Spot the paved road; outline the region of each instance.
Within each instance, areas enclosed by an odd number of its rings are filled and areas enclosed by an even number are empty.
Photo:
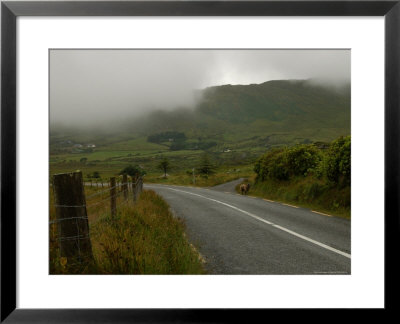
[[[163,197],[170,205],[175,214],[185,220],[189,239],[199,250],[206,261],[206,269],[213,274],[350,274],[351,266],[350,221],[341,218],[324,216],[302,208],[296,208],[275,202],[270,202],[262,199],[209,189],[177,186],[147,184],[145,188],[154,190]]]
[[[239,184],[243,183],[244,179],[245,178],[239,178],[239,179],[229,182],[215,186],[209,189],[220,191],[227,193],[236,193],[235,187]]]

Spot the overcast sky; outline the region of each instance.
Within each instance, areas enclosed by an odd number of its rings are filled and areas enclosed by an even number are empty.
[[[242,84],[261,83],[269,80],[286,79],[317,79],[324,83],[335,85],[350,81],[350,50],[344,50],[51,50],[50,55],[50,111],[51,121],[60,121],[66,124],[90,122],[103,122],[111,119],[140,114],[151,110],[162,109],[172,109],[178,107],[193,107],[195,100],[194,90],[220,84]]]

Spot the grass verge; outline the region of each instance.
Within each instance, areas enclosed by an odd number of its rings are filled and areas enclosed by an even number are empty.
[[[255,196],[279,202],[290,204],[320,212],[349,219],[351,218],[350,187],[339,188],[330,186],[322,181],[308,178],[295,179],[291,181],[276,181],[269,179],[262,182],[255,182],[254,178],[250,180],[251,184],[249,195]],[[240,192],[238,184],[235,191]]]
[[[93,215],[89,215],[91,241],[95,261],[80,265],[65,263],[58,255],[58,243],[54,236],[54,229],[50,229],[50,274],[201,274],[205,273],[199,254],[187,240],[185,234],[185,226],[182,220],[173,216],[167,203],[153,191],[144,190],[136,204],[129,204],[121,205],[118,209],[116,217],[112,218],[108,213],[100,214],[93,219]]]

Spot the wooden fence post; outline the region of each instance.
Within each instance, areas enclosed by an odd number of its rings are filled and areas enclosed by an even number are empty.
[[[142,191],[142,178],[140,177],[139,176],[137,185],[137,189],[138,195],[137,193],[137,198],[139,197]]]
[[[116,184],[116,179],[115,177],[111,177],[110,180],[110,190],[111,208],[111,216],[114,217],[116,216],[116,199],[117,199],[116,195],[117,191]]]
[[[133,197],[133,201],[136,202],[138,198],[142,191],[143,187],[143,180],[141,176],[137,176],[139,177],[132,178],[132,185]]]
[[[58,236],[60,248],[60,253],[61,257],[66,257],[68,264],[77,262],[87,261],[93,259],[92,248],[89,233],[89,228],[84,190],[82,172],[74,172],[72,173],[58,174],[53,176],[53,180],[55,200],[56,220],[58,227]]]
[[[126,201],[128,198],[128,183],[127,185],[128,179],[126,174],[123,175],[123,181],[122,179],[123,183],[122,188],[123,188],[124,198]]]
[[[137,189],[136,185],[137,179],[136,177],[132,177],[132,188],[133,198],[133,202],[136,202],[137,198],[136,195],[137,197]]]

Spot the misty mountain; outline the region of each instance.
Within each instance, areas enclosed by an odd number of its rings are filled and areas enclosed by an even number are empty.
[[[329,88],[316,85],[309,81],[303,80],[294,81],[290,80],[282,80],[278,81],[269,81],[261,84],[241,85],[227,85],[211,87],[202,91],[202,100],[194,110],[186,109],[179,109],[167,112],[161,111],[154,112],[137,122],[135,128],[145,135],[168,131],[178,131],[183,132],[189,137],[221,137],[225,133],[242,137],[250,137],[250,135],[268,135],[274,133],[288,133],[313,140],[329,140],[341,135],[346,135],[350,133],[350,87],[336,88]]]
[[[222,150],[227,147],[249,151],[255,148],[264,149],[269,147],[321,141],[328,142],[338,137],[350,134],[350,85],[341,88],[321,86],[309,80],[277,80],[259,84],[243,85],[226,85],[210,87],[199,92],[200,102],[193,108],[179,108],[169,111],[153,111],[140,118],[125,118],[118,122],[113,120],[113,126],[109,128],[102,127],[77,129],[66,131],[52,125],[51,143],[59,143],[61,138],[67,138],[75,142],[95,143],[104,146],[137,138],[145,138],[149,144],[154,143],[154,138],[165,138],[165,142],[157,141],[164,147],[171,150],[192,149]],[[175,132],[183,135],[181,139],[170,135]]]
[[[209,88],[204,91],[204,97],[203,102],[199,105],[198,110],[206,114],[214,116],[217,118],[235,123],[250,123],[260,119],[265,119],[270,121],[284,123],[290,120],[298,120],[299,118],[306,123],[312,120],[317,120],[327,125],[338,126],[345,121],[350,122],[350,92],[346,91],[341,93],[317,86],[312,86],[311,82],[303,81],[270,81],[261,84],[245,85],[227,85]]]

